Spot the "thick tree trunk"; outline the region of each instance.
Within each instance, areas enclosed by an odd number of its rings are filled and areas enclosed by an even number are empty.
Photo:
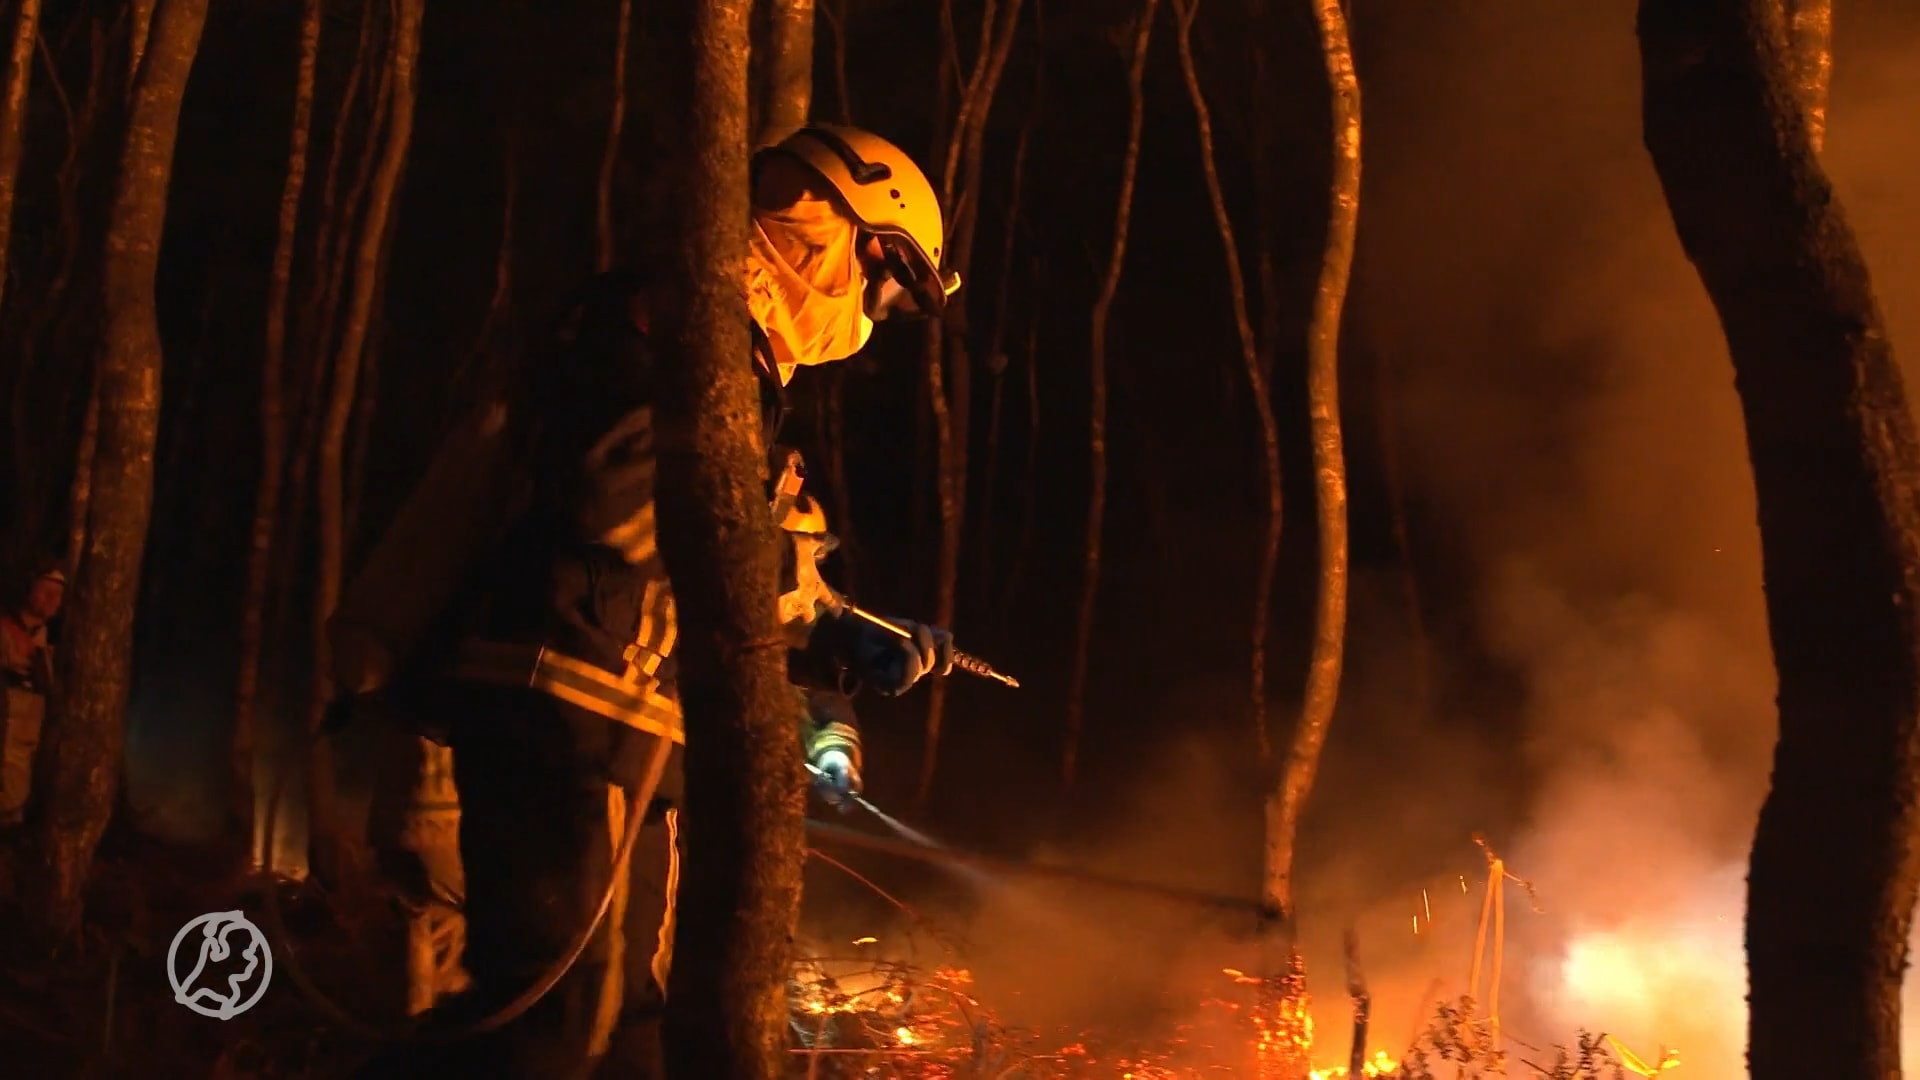
[[[756,145],[770,145],[807,122],[812,108],[814,74],[815,0],[760,0],[764,6],[765,62],[756,64],[755,81],[758,100]]]
[[[380,287],[381,261],[400,177],[411,142],[416,95],[415,78],[425,0],[399,0],[388,56],[392,90],[384,140],[370,186],[368,203],[355,244],[350,293],[338,349],[332,365],[330,390],[320,428],[318,450],[318,563],[313,611],[314,700],[307,730],[317,734],[327,702],[334,694],[326,626],[338,601],[344,567],[346,479],[345,443],[362,363],[366,355],[375,293]],[[311,865],[323,878],[338,872],[343,843],[335,806],[331,749],[324,739],[314,739],[307,754]]]
[[[249,844],[250,859],[257,867],[266,855],[254,822],[255,722],[273,540],[278,519],[287,442],[282,383],[286,366],[287,320],[299,214],[306,176],[323,5],[321,0],[307,0],[302,22],[287,173],[283,183],[274,254],[268,284],[265,343],[262,358],[260,405],[260,452],[240,632],[234,727],[230,750],[229,826],[236,837]]]
[[[1901,993],[1909,929],[1920,882],[1920,443],[1863,255],[1816,155],[1781,0],[1642,0],[1639,10],[1645,138],[1683,246],[1714,304],[1728,342],[1754,471],[1769,627],[1778,678],[1779,733],[1770,793],[1761,809],[1751,857],[1746,934],[1750,979],[1749,1069],[1755,1079],[1900,1077]]]
[[[1129,119],[1127,140],[1123,154],[1112,246],[1091,317],[1089,446],[1091,481],[1086,523],[1086,558],[1071,671],[1062,766],[1062,782],[1070,788],[1076,777],[1094,620],[1101,571],[1107,490],[1107,344],[1110,316],[1124,268],[1145,114],[1144,75],[1159,0],[1144,0],[1134,24],[1134,40],[1127,81]]]
[[[34,64],[34,46],[38,30],[40,0],[19,0],[9,54],[4,96],[0,101],[0,297],[4,296],[9,261],[11,228],[17,178],[20,170],[28,96]]]
[[[673,204],[681,209],[667,223],[671,267],[657,331],[680,362],[664,366],[657,409],[660,543],[672,577],[680,626],[679,685],[686,716],[687,845],[666,1024],[666,1055],[673,1075],[774,1080],[785,1073],[786,980],[801,890],[804,782],[796,740],[799,702],[785,679],[785,651],[776,627],[777,555],[766,495],[758,386],[750,368],[748,325],[739,280],[749,214],[747,187],[749,0],[686,0],[662,6],[663,40],[685,43],[667,62],[666,96],[677,103],[680,153],[670,164]]]
[[[1202,165],[1216,226],[1223,245],[1232,309],[1240,344],[1243,365],[1260,428],[1267,506],[1266,528],[1254,593],[1254,609],[1250,635],[1250,712],[1258,757],[1264,768],[1272,765],[1266,701],[1267,641],[1270,627],[1272,594],[1277,573],[1283,520],[1282,485],[1278,424],[1271,401],[1269,366],[1262,359],[1262,346],[1253,328],[1239,249],[1217,164],[1210,111],[1201,85],[1191,42],[1192,26],[1199,0],[1175,0],[1179,59],[1189,99],[1194,110]]]
[[[1338,395],[1339,334],[1355,247],[1361,183],[1361,102],[1347,27],[1340,0],[1314,0],[1331,94],[1332,166],[1329,187],[1329,218],[1309,337],[1308,388],[1320,570],[1313,644],[1301,713],[1282,765],[1268,794],[1263,901],[1291,927],[1294,910],[1293,871],[1299,820],[1312,789],[1337,699],[1343,663],[1347,600],[1348,558],[1347,492]]]
[[[85,882],[93,853],[112,813],[121,773],[131,669],[133,628],[152,504],[154,458],[159,420],[162,355],[154,293],[180,110],[206,18],[208,0],[162,0],[155,15],[146,60],[140,67],[106,233],[99,388],[102,406],[84,567],[72,591],[66,631],[67,675],[66,714],[54,729],[48,748],[51,784],[41,838],[44,860],[39,898],[48,927],[63,937],[77,930]]]

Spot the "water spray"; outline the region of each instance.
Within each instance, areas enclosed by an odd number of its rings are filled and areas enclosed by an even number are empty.
[[[1045,878],[1107,889],[1155,896],[1169,901],[1264,915],[1266,907],[1263,901],[1105,875],[1077,868],[1016,860],[960,851],[941,844],[884,813],[860,796],[851,796],[855,803],[881,819],[904,838],[897,840],[810,818],[805,828],[816,839],[940,865],[982,883],[1004,885],[998,878]],[[821,770],[807,766],[818,775]]]

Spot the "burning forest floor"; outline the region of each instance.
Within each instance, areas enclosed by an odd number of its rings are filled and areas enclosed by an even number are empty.
[[[900,941],[865,937],[802,950],[790,980],[792,1076],[812,1080],[854,1078],[1025,1080],[1198,1080],[1216,1077],[1300,1077],[1310,1055],[1313,1080],[1363,1076],[1430,1080],[1509,1075],[1601,1080],[1662,1073],[1601,1036],[1582,1036],[1566,1048],[1535,1049],[1508,1037],[1502,1054],[1469,1000],[1442,1006],[1414,1046],[1394,1050],[1367,1042],[1358,1069],[1350,1068],[1350,1030],[1314,1031],[1303,990],[1287,973],[1267,979],[1221,969],[1216,987],[1196,1001],[1169,1001],[1178,1021],[1086,1030],[1022,1028],[1004,1022],[967,970],[965,951],[948,944],[899,950]],[[186,1016],[167,982],[167,951],[175,930],[202,912],[265,906],[259,884],[226,873],[213,855],[144,839],[107,844],[90,890],[86,926],[79,943],[54,953],[13,932],[0,939],[0,1046],[6,1047],[8,1074],[54,1078],[132,1077],[325,1078],[347,1075],[373,1048],[327,1021],[290,983],[278,979],[256,1008],[221,1023]],[[286,884],[279,892],[287,931],[311,977],[368,1016],[400,1016],[404,928],[378,897],[321,896],[311,887]],[[0,875],[0,918],[20,927],[13,880]],[[1321,995],[1344,995],[1335,972],[1318,974]]]

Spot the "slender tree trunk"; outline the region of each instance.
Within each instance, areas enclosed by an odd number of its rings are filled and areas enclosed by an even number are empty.
[[[321,0],[306,0],[302,23],[287,174],[283,182],[274,255],[269,278],[260,395],[260,451],[239,642],[240,648],[230,762],[229,822],[235,836],[249,843],[249,859],[257,868],[265,855],[254,825],[254,778],[257,762],[255,720],[273,539],[277,525],[287,439],[282,385],[286,365],[288,312],[298,223],[306,177],[323,6]]]
[[[747,183],[749,0],[704,0],[664,5],[669,40],[686,43],[667,76],[667,99],[681,103],[681,154],[670,164],[675,215],[668,224],[673,262],[660,332],[683,362],[667,366],[658,399],[660,541],[672,577],[681,632],[677,659],[687,727],[686,765],[688,845],[665,1030],[668,1065],[673,1075],[777,1080],[787,1067],[785,983],[801,888],[804,783],[795,746],[798,702],[786,681],[785,654],[774,620],[778,562],[767,501],[758,389],[748,361],[750,345],[739,280],[749,214]]]
[[[322,184],[310,283],[300,307],[306,379],[299,395],[299,426],[286,476],[289,535],[282,546],[274,592],[289,598],[309,549],[305,530],[312,491],[310,479],[325,409],[325,391],[337,333],[338,296],[343,288],[347,247],[372,172],[392,88],[391,65],[381,61],[376,32],[387,4],[365,0],[354,61],[335,118],[326,174]],[[376,71],[356,168],[343,200],[336,200],[340,167],[344,162],[360,88],[371,65]]]
[[[995,515],[1006,376],[1009,360],[1006,349],[1011,291],[1027,156],[1044,91],[1044,41],[1038,32],[1044,27],[1041,3],[1036,0],[1034,11],[1036,30],[1033,96],[1023,117],[1017,139],[1009,184],[1009,202],[1003,227],[1002,246],[988,354],[989,371],[992,377],[986,459],[983,470],[981,503],[979,585],[990,589],[994,576],[994,553],[996,545]]]
[[[758,75],[759,111],[757,145],[770,145],[807,123],[812,108],[815,0],[762,0],[766,9],[766,57]]]
[[[425,0],[399,0],[388,57],[392,89],[385,135],[355,247],[350,292],[320,433],[317,456],[319,489],[318,562],[313,610],[314,700],[307,730],[317,734],[327,703],[334,693],[325,627],[336,606],[342,582],[345,542],[345,441],[367,342],[375,293],[380,286],[380,264],[401,173],[410,145],[416,96],[415,77]],[[308,753],[311,864],[322,879],[337,875],[343,850],[334,798],[331,753],[327,741],[315,739]]]
[[[151,39],[153,22],[159,0],[131,0],[129,7],[131,18],[129,26],[129,40],[130,44],[126,85],[130,101],[138,80],[138,75]]]
[[[846,380],[851,376],[852,364],[834,365],[830,374],[825,407],[825,438],[829,478],[833,491],[835,513],[832,526],[839,541],[839,565],[846,592],[858,596],[858,547],[852,510],[852,500],[847,463],[844,400]]]
[[[1920,884],[1920,555],[1920,440],[1864,258],[1818,157],[1785,13],[1779,0],[1641,1],[1639,12],[1645,139],[1681,241],[1719,315],[1729,346],[1754,474],[1768,620],[1778,679],[1779,733],[1770,792],[1759,814],[1748,880],[1749,1070],[1757,1080],[1818,1076],[1894,1078],[1901,1076],[1901,993],[1909,931]]]
[[[843,125],[853,126],[851,97],[847,72],[846,23],[849,0],[826,0],[818,9],[818,14],[825,19],[833,36],[833,62],[839,122]]]
[[[1339,0],[1314,0],[1331,94],[1332,164],[1327,232],[1308,345],[1308,388],[1320,570],[1313,643],[1302,708],[1284,760],[1267,797],[1263,900],[1291,931],[1294,908],[1293,872],[1299,820],[1313,785],[1337,699],[1344,656],[1348,569],[1347,493],[1338,396],[1339,335],[1355,246],[1361,182],[1361,102],[1345,17]]]
[[[1145,114],[1144,73],[1159,0],[1145,0],[1134,24],[1134,43],[1128,77],[1129,127],[1122,165],[1111,253],[1092,313],[1090,360],[1091,400],[1089,441],[1091,478],[1086,530],[1086,558],[1070,682],[1062,771],[1064,783],[1070,787],[1076,776],[1096,603],[1100,576],[1107,491],[1107,342],[1111,312],[1124,267]]]
[[[970,479],[969,452],[972,395],[967,296],[955,295],[943,320],[930,325],[929,391],[945,400],[942,383],[950,380],[951,397],[946,424],[940,490],[942,532],[937,566],[936,623],[951,629],[957,620],[958,580]],[[953,223],[949,231],[947,262],[963,279],[970,273],[972,249],[978,223],[985,126],[1019,26],[1022,0],[1008,0],[1003,8],[988,0],[983,17],[981,48],[947,155],[944,202]],[[946,681],[936,679],[930,689],[917,804],[923,809],[931,796],[946,702]],[[956,177],[963,181],[956,194]]]
[[[91,507],[94,462],[97,454],[100,414],[100,383],[97,369],[90,373],[83,391],[88,396],[74,458],[74,471],[69,487],[68,510],[68,533],[64,561],[70,581],[77,579],[84,558],[88,517]]]
[[[1785,0],[1795,94],[1805,115],[1809,141],[1815,154],[1819,154],[1824,148],[1827,106],[1832,67],[1831,47],[1833,24],[1832,0]]]
[[[1422,720],[1431,716],[1435,703],[1432,641],[1426,624],[1416,551],[1412,542],[1410,516],[1400,458],[1394,367],[1386,350],[1374,348],[1375,412],[1383,485],[1401,571],[1402,600],[1405,611],[1411,659],[1411,678],[1414,715]]]
[[[140,67],[107,226],[102,338],[98,377],[102,404],[84,574],[74,583],[66,629],[67,675],[66,714],[54,728],[47,750],[51,783],[42,831],[41,912],[52,932],[65,937],[77,931],[88,868],[114,807],[121,773],[135,615],[152,502],[154,458],[159,420],[162,355],[154,293],[180,111],[205,22],[208,0],[161,0],[147,59]]]
[[[607,133],[598,176],[597,197],[595,266],[598,271],[605,272],[612,266],[615,258],[613,199],[614,178],[619,160],[627,108],[627,71],[631,37],[633,0],[619,0],[614,57],[612,100]]]
[[[1004,638],[1023,579],[1027,556],[1031,546],[1036,492],[1038,452],[1041,428],[1042,411],[1038,389],[1038,331],[1043,305],[1033,304],[1029,309],[1024,362],[1027,419],[1026,442],[1022,471],[1020,522],[999,614],[999,632]],[[1040,263],[1036,258],[1030,281],[1029,296],[1043,296]]]
[[[28,96],[34,64],[34,44],[37,38],[41,0],[19,0],[9,56],[4,98],[0,103],[0,296],[4,296],[9,261],[11,228],[17,178],[20,170]]]
[[[1272,405],[1267,366],[1262,361],[1259,344],[1251,322],[1239,250],[1215,156],[1211,115],[1201,86],[1191,44],[1191,28],[1200,0],[1174,0],[1178,32],[1179,59],[1189,98],[1195,114],[1201,158],[1216,227],[1222,242],[1235,324],[1239,339],[1243,363],[1260,429],[1267,502],[1266,528],[1254,593],[1254,609],[1251,627],[1250,698],[1251,721],[1260,762],[1269,768],[1272,756],[1268,727],[1265,682],[1267,666],[1266,646],[1271,622],[1271,603],[1279,556],[1282,525],[1282,486],[1278,426]]]

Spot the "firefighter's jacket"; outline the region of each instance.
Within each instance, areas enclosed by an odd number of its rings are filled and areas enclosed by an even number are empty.
[[[672,591],[657,544],[653,405],[657,365],[673,362],[646,335],[636,314],[641,282],[621,274],[598,277],[558,330],[552,350],[530,362],[508,396],[504,419],[497,409],[458,445],[443,449],[422,486],[431,489],[439,474],[462,498],[418,492],[384,541],[375,554],[341,606],[331,633],[348,691],[391,680],[408,712],[423,715],[428,737],[436,737],[430,688],[447,680],[539,689],[564,703],[638,731],[684,741],[671,660],[677,632]],[[821,633],[805,647],[789,649],[789,674],[797,687],[851,693],[856,685]],[[756,329],[753,361],[761,375],[767,444],[772,445],[786,406],[763,336]],[[393,610],[396,589],[437,600],[430,618]],[[372,666],[394,668],[388,679],[349,669],[370,649],[386,657]],[[440,537],[454,565],[432,567],[432,553],[420,551],[422,537]]]

